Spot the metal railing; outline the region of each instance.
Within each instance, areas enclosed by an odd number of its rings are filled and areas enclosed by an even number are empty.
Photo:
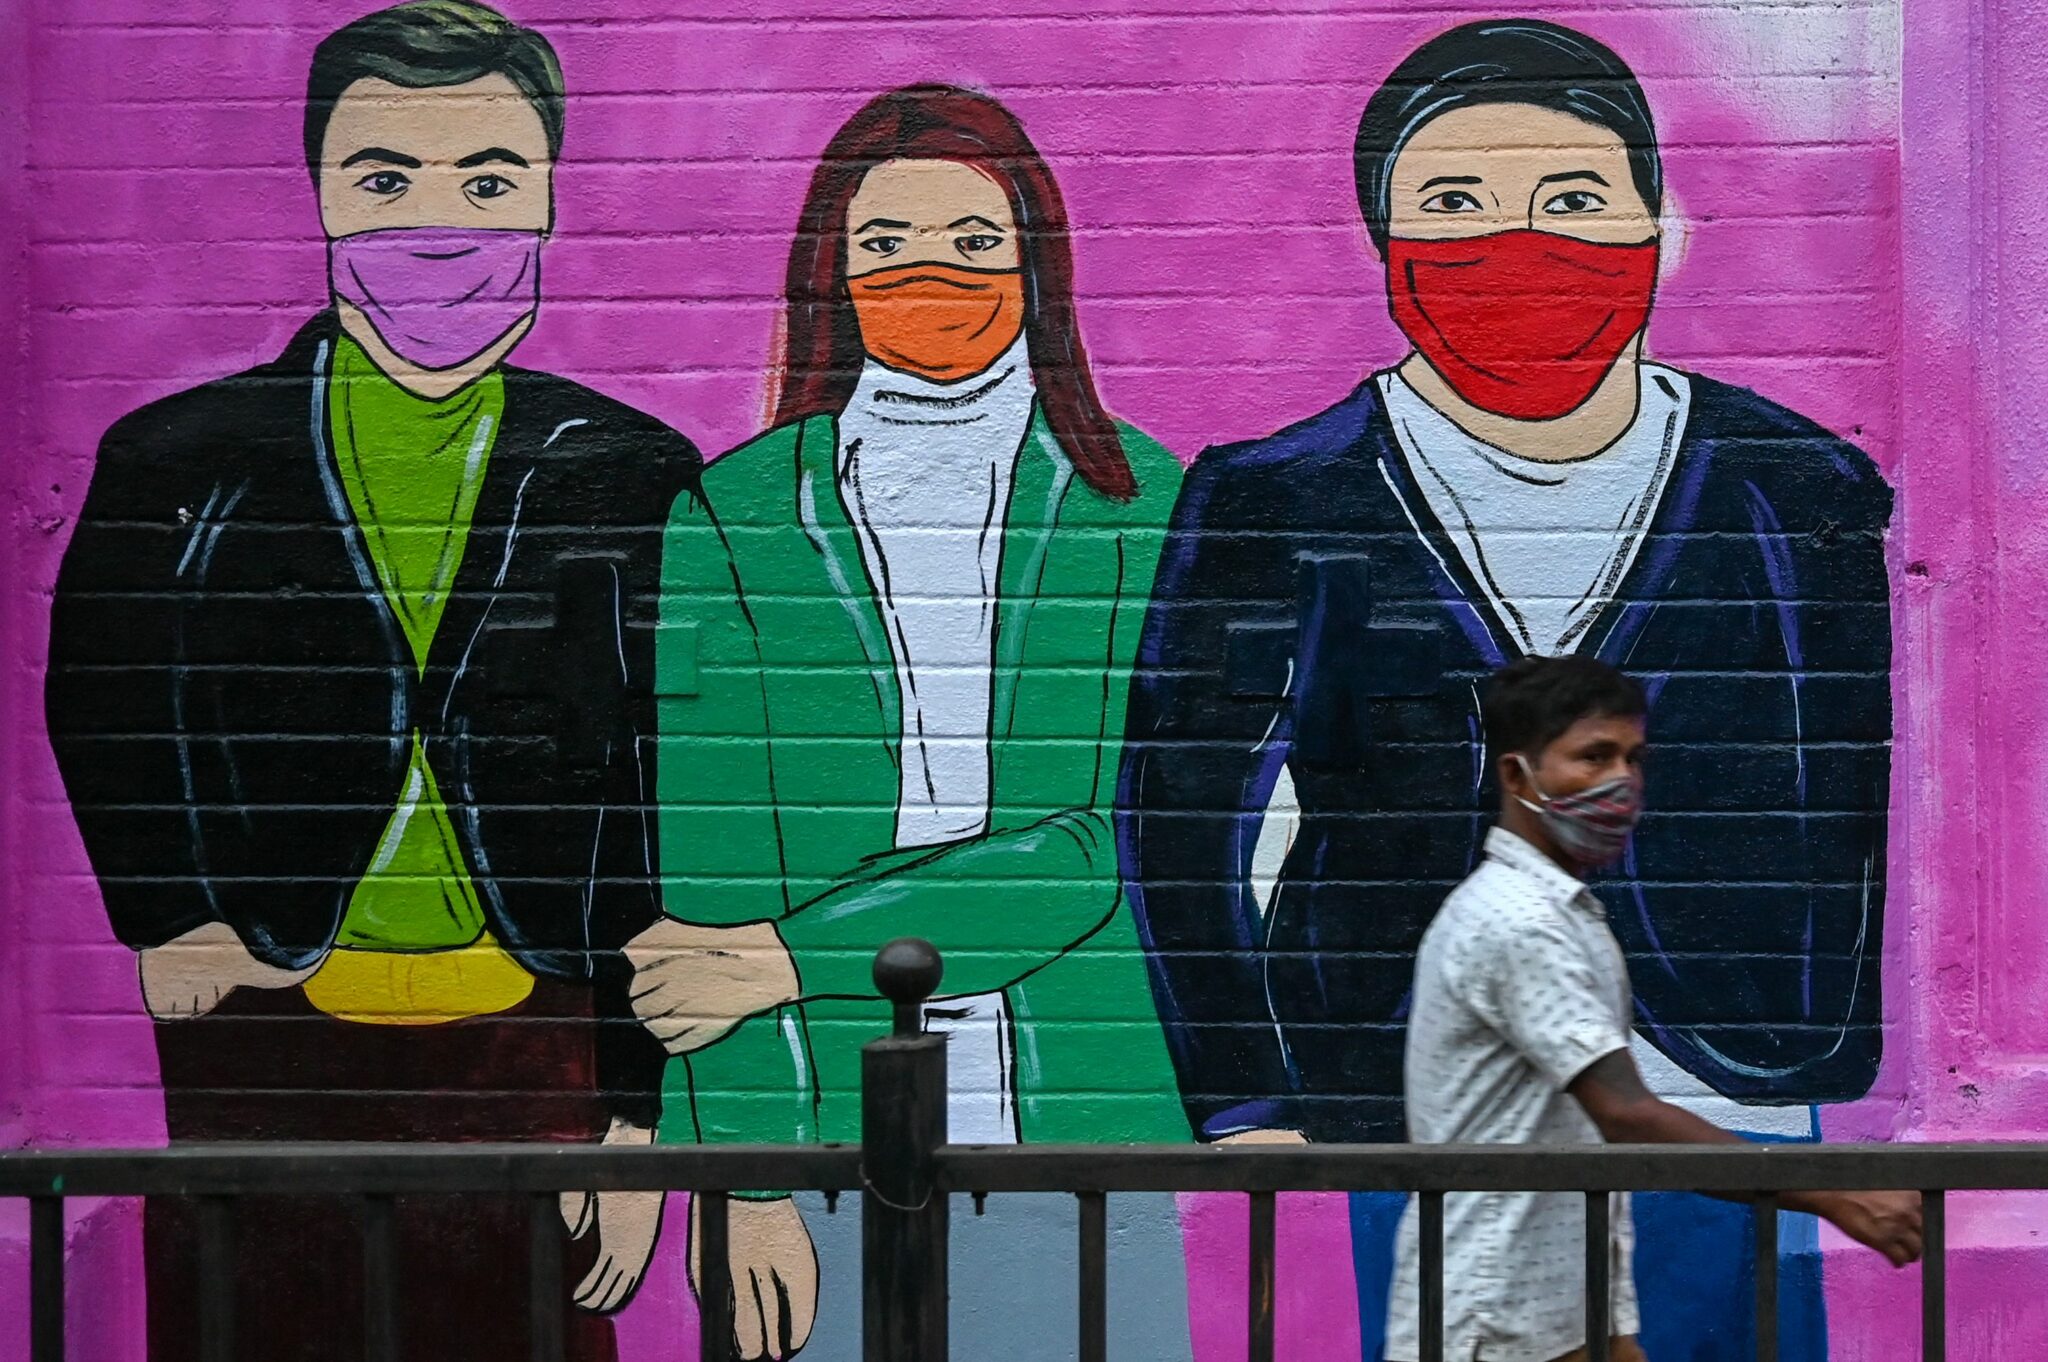
[[[752,1188],[862,1193],[863,1335],[866,1362],[945,1362],[947,1355],[947,1239],[952,1196],[1061,1192],[1078,1198],[1078,1346],[1081,1362],[1107,1362],[1107,1195],[1132,1192],[1232,1192],[1250,1194],[1247,1336],[1251,1362],[1274,1362],[1276,1195],[1281,1192],[1402,1191],[1418,1195],[1424,1362],[1443,1362],[1443,1196],[1448,1192],[1581,1192],[1587,1199],[1586,1315],[1589,1358],[1606,1362],[1610,1322],[1609,1193],[1688,1190],[1750,1197],[1755,1207],[1757,1359],[1776,1362],[1778,1196],[1791,1190],[1918,1188],[1924,1197],[1923,1359],[1945,1359],[1944,1193],[1951,1190],[2048,1190],[2048,1144],[1501,1147],[1378,1145],[1270,1146],[955,1146],[945,1144],[945,1040],[919,1033],[919,1013],[939,982],[937,953],[922,943],[892,943],[876,958],[876,984],[896,1003],[896,1033],[864,1047],[862,1145],[601,1147],[584,1145],[261,1145],[0,1154],[0,1195],[31,1201],[31,1362],[64,1362],[64,1202],[68,1197],[197,1197],[201,1356],[208,1362],[235,1359],[235,1281],[228,1257],[237,1197],[272,1195],[355,1197],[362,1205],[366,1362],[399,1362],[397,1246],[393,1198],[411,1193],[523,1193],[529,1197],[531,1281],[560,1281],[564,1239],[557,1198],[560,1191],[691,1190],[702,1208],[701,1356],[730,1357],[733,1302],[726,1266],[729,1194]],[[534,1290],[528,1307],[531,1362],[560,1362],[568,1305],[561,1291]]]

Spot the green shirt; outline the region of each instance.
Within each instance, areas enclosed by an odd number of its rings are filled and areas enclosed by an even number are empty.
[[[423,677],[430,647],[464,554],[474,510],[503,411],[504,381],[496,370],[439,402],[415,396],[383,375],[353,341],[344,336],[337,344],[329,388],[330,433],[337,469],[382,591],[406,636]],[[451,949],[479,940],[486,928],[482,908],[462,860],[451,821],[415,729],[408,771],[371,865],[350,898],[336,945],[391,952]]]

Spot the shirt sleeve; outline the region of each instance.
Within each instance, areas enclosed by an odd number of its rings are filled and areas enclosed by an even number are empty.
[[[1518,920],[1503,922],[1473,939],[1465,971],[1468,1000],[1480,1017],[1506,1039],[1557,1088],[1562,1090],[1595,1061],[1629,1046],[1628,1030],[1615,1002],[1617,987],[1596,956],[1566,923]]]

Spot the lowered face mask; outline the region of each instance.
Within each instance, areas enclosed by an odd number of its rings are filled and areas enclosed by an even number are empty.
[[[335,295],[360,309],[386,345],[405,362],[429,370],[448,370],[477,357],[537,308],[539,300],[539,255],[544,234],[531,230],[424,227],[371,230],[329,241],[330,284]]]
[[[1551,797],[1543,792],[1528,761],[1518,753],[1514,755],[1542,802],[1518,801],[1538,816],[1559,847],[1581,865],[1598,866],[1610,864],[1621,857],[1643,812],[1644,794],[1641,779],[1630,776],[1619,777],[1569,796]]]

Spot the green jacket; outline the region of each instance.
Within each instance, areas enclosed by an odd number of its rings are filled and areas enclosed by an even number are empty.
[[[1128,678],[1181,468],[1156,442],[1121,428],[1140,492],[1127,504],[1096,494],[1081,481],[1037,412],[1015,467],[1000,561],[991,716],[991,815],[987,834],[938,847],[895,851],[900,728],[897,674],[856,534],[836,487],[836,422],[825,416],[773,430],[717,461],[704,474],[704,500],[682,497],[667,524],[658,637],[660,860],[666,911],[706,925],[776,920],[800,972],[802,1003],[749,1019],[720,1041],[667,1067],[661,1139],[785,1143],[858,1139],[861,1045],[888,1031],[891,1011],[870,980],[874,951],[895,936],[927,937],[945,956],[941,999],[1005,990],[1015,1033],[1020,1133],[1028,1141],[1158,1142],[1190,1138],[1131,917],[1122,900],[1112,820]]]

